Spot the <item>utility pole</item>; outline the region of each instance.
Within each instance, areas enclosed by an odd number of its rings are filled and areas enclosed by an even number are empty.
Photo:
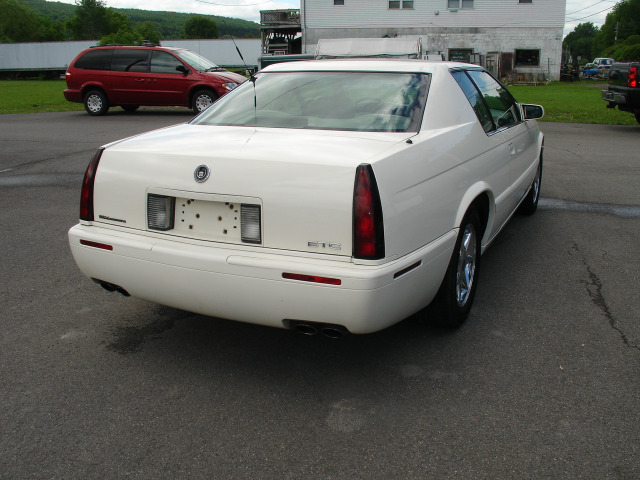
[[[617,43],[619,28],[619,21],[617,21],[616,24],[615,36],[614,43]]]

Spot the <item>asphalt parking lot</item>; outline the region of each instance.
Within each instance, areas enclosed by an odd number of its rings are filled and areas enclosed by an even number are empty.
[[[640,127],[541,123],[546,145],[540,210],[532,217],[515,217],[483,258],[482,276],[470,320],[456,332],[439,331],[413,318],[377,334],[335,340],[204,317],[108,293],[80,274],[69,251],[65,232],[77,222],[80,185],[84,169],[98,146],[121,138],[191,119],[188,110],[143,110],[131,116],[115,110],[100,119],[78,112],[0,116],[0,452],[0,478],[209,478],[296,479],[523,478],[640,479],[640,308],[638,304],[640,215]]]

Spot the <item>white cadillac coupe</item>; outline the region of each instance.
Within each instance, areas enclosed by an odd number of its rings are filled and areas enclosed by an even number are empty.
[[[411,60],[325,60],[276,64],[265,69],[186,124],[158,130],[100,147],[86,170],[81,193],[80,222],[68,231],[72,254],[81,271],[108,290],[209,316],[333,336],[374,332],[390,326],[432,304],[433,320],[450,328],[460,325],[469,314],[478,282],[480,256],[517,209],[529,215],[536,210],[541,185],[543,136],[534,120],[543,116],[542,106],[520,105],[496,79],[477,65]]]

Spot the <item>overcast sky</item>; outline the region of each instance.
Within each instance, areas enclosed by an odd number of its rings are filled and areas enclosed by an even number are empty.
[[[107,6],[117,8],[134,8],[159,11],[189,12],[223,16],[237,18],[259,22],[259,10],[299,8],[300,0],[104,0]],[[580,23],[591,22],[600,27],[604,23],[606,15],[619,0],[566,0],[566,14],[565,34],[569,33]],[[74,0],[60,0],[66,3],[75,4]]]

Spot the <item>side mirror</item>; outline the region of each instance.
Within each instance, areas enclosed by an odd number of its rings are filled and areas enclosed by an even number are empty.
[[[176,69],[177,71],[182,73],[185,75],[189,74],[190,73],[189,69],[187,69],[184,65],[180,65],[176,67]]]
[[[544,110],[542,106],[538,105],[524,104],[522,106],[525,120],[536,119],[542,118],[544,115]]]

